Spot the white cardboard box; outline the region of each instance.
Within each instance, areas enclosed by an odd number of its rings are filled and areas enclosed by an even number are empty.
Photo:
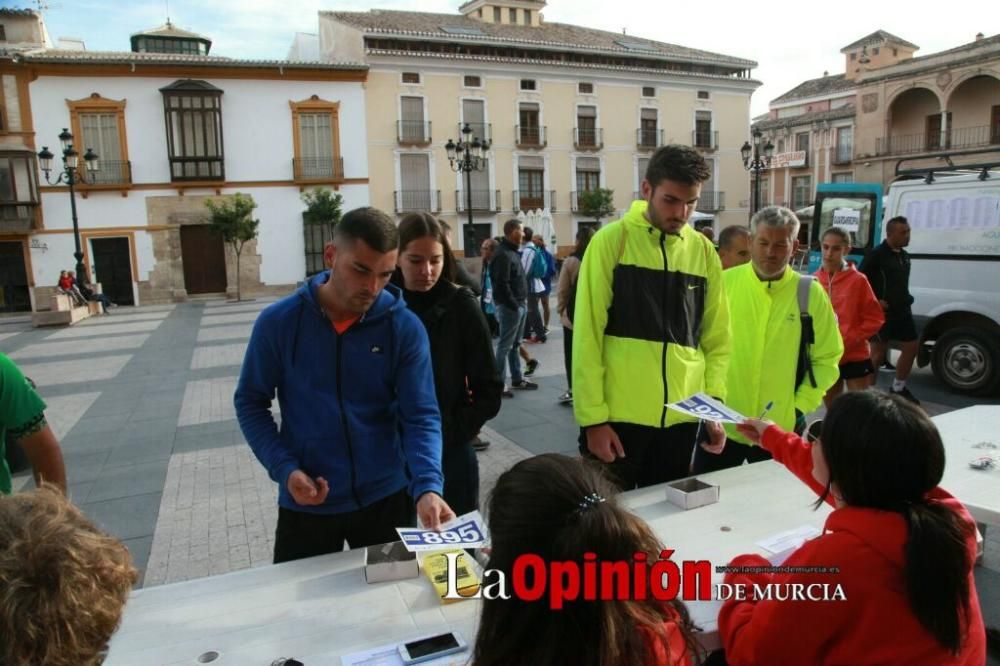
[[[375,583],[419,577],[419,567],[415,553],[408,551],[402,541],[370,546],[365,549],[365,578],[367,583]]]

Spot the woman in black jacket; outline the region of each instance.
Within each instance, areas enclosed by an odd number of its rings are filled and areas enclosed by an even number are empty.
[[[472,441],[485,422],[495,416],[499,411],[503,386],[498,377],[488,326],[475,295],[467,288],[454,285],[456,263],[447,237],[439,221],[427,213],[411,213],[402,218],[399,225],[400,240],[398,266],[393,282],[402,288],[407,305],[422,321],[428,333],[435,379],[435,388],[442,419],[444,499],[459,516],[478,508],[479,468]]]

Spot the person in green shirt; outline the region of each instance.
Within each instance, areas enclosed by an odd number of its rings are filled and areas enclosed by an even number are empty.
[[[0,353],[0,494],[11,494],[12,488],[11,474],[6,462],[5,449],[8,438],[22,447],[32,467],[36,485],[41,485],[42,481],[54,484],[66,493],[66,476],[64,463],[59,442],[45,419],[45,403],[18,367],[4,354]]]

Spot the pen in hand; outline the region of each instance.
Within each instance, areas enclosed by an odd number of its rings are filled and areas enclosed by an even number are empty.
[[[763,411],[759,417],[758,416],[759,420],[763,420],[769,411],[772,409],[773,405],[773,401],[769,401],[765,407]]]

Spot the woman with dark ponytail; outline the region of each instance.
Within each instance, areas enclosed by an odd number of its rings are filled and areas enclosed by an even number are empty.
[[[524,554],[538,555],[546,562],[576,562],[582,567],[585,555],[595,554],[598,562],[632,562],[636,553],[646,553],[650,562],[659,559],[663,546],[647,524],[615,501],[616,488],[592,462],[557,454],[544,454],[519,462],[500,476],[490,497],[487,514],[492,548],[486,569],[502,570],[510,587],[515,559]],[[551,610],[546,596],[536,601],[524,601],[516,597],[491,599],[484,597],[473,659],[475,666],[536,664],[550,666],[690,666],[698,660],[698,649],[691,635],[692,626],[683,603],[648,600],[567,601],[560,610]]]
[[[739,427],[741,433],[760,444],[820,495],[817,505],[825,501],[837,508],[828,516],[823,535],[807,542],[786,559],[783,567],[836,567],[836,573],[793,573],[727,574],[725,582],[740,584],[825,584],[842,587],[843,600],[729,601],[722,608],[719,621],[728,664],[881,664],[982,666],[986,660],[985,631],[972,571],[976,553],[976,524],[961,503],[938,486],[945,468],[945,454],[939,431],[922,409],[896,396],[873,391],[842,394],[833,403],[823,424],[820,441],[813,445],[766,422],[751,419]],[[743,555],[730,564],[737,567],[770,566],[758,555]]]

